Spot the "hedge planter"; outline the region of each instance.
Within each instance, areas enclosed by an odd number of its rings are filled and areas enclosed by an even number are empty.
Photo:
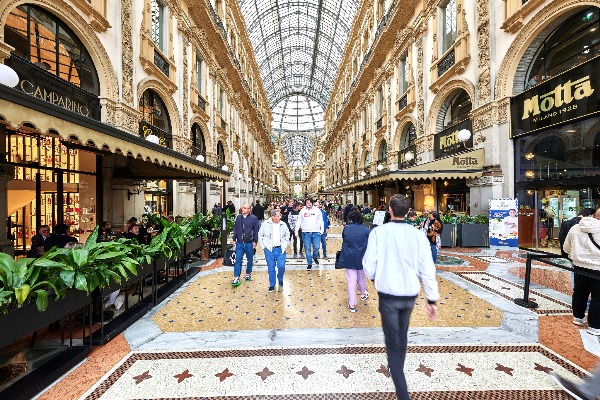
[[[458,239],[457,244],[461,247],[485,247],[489,246],[489,241],[488,230],[489,226],[484,224],[458,224]]]
[[[39,311],[35,302],[32,302],[14,310],[5,315],[0,315],[0,326],[4,327],[0,332],[0,348],[5,346],[20,338],[49,325],[54,322],[85,307],[90,304],[91,298],[83,291],[73,289],[67,291],[66,296],[57,301],[54,295],[49,295],[48,305],[45,311]]]
[[[441,247],[455,247],[457,244],[457,224],[447,224],[443,223],[443,230],[440,236],[441,242]]]

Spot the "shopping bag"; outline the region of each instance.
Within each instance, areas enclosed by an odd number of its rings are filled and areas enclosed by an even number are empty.
[[[342,251],[338,251],[336,252],[335,263],[335,269],[344,269],[344,267],[339,264],[339,260],[341,252]]]
[[[226,266],[234,266],[236,261],[236,252],[234,249],[230,249],[228,250],[227,250],[223,259],[223,265]]]

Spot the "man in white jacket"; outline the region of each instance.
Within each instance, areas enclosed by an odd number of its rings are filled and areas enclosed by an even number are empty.
[[[305,203],[305,207],[301,209],[295,228],[296,237],[300,228],[302,231],[302,237],[307,259],[307,271],[312,269],[313,260],[318,266],[320,261],[318,261],[321,236],[324,230],[324,225],[323,216],[319,208],[313,207],[313,203],[312,199],[306,199]]]
[[[286,257],[286,250],[290,240],[290,233],[288,227],[281,219],[281,214],[279,209],[275,209],[271,211],[271,218],[265,221],[261,226],[258,235],[258,242],[264,250],[265,257],[268,268],[269,284],[269,292],[273,292],[275,287],[276,279],[275,269],[277,268],[277,280],[279,283],[279,291],[283,291],[283,281],[285,269]]]
[[[573,323],[577,325],[585,325],[585,314],[588,298],[591,294],[591,299],[588,314],[588,333],[595,335],[600,335],[600,279],[581,275],[578,271],[600,274],[600,209],[597,209],[593,216],[581,218],[580,222],[569,230],[563,248],[573,262],[575,271],[572,304],[574,318]],[[600,368],[597,367],[593,375],[581,384],[576,384],[557,375],[553,375],[554,379],[568,392],[576,399],[582,400],[595,399],[600,395]]]
[[[410,199],[398,194],[391,197],[389,207],[391,222],[374,228],[369,235],[367,249],[362,261],[366,277],[373,280],[379,295],[379,308],[385,340],[389,367],[399,400],[409,400],[408,391],[403,369],[407,347],[407,333],[410,316],[421,287],[420,279],[423,283],[427,300],[426,308],[430,320],[436,319],[438,313],[436,302],[439,298],[438,285],[436,279],[436,270],[431,256],[430,247],[426,237],[420,231],[405,223],[405,217],[410,207]]]

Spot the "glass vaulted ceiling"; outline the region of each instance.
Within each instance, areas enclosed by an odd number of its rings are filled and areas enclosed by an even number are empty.
[[[314,139],[323,131],[323,110],[328,103],[333,83],[336,76],[353,18],[358,6],[359,0],[310,0],[306,1],[284,0],[239,0],[247,25],[264,85],[274,115],[273,133],[280,141],[288,164],[307,165],[314,147]]]

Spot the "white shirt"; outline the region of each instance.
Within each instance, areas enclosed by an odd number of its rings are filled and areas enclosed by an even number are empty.
[[[277,224],[273,223],[272,243],[272,246],[280,246],[281,244],[280,229],[280,225],[278,222]]]
[[[322,234],[324,229],[324,224],[323,215],[320,209],[313,206],[309,209],[305,207],[301,209],[298,220],[296,224],[295,230],[296,236],[301,228],[303,233],[317,233]]]
[[[364,272],[367,278],[374,280],[375,287],[378,292],[396,296],[418,296],[422,280],[427,300],[435,301],[439,299],[438,284],[436,280],[436,271],[431,254],[430,244],[425,236],[420,231],[405,223],[393,221],[373,229],[369,236],[367,248],[362,261]]]

